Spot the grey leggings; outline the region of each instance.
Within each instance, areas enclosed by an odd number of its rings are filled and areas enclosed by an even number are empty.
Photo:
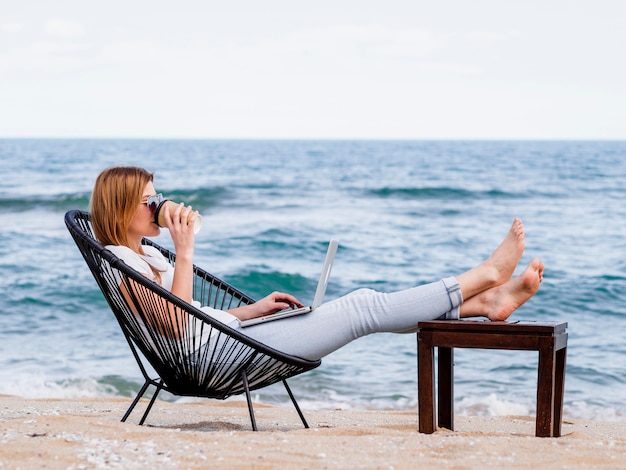
[[[383,293],[368,289],[360,289],[337,299],[323,304],[310,313],[275,321],[259,324],[241,329],[237,321],[229,322],[229,326],[241,330],[244,334],[285,353],[312,360],[321,358],[360,337],[379,332],[405,333],[416,332],[416,322],[439,319],[458,319],[460,306],[463,300],[459,285],[455,278],[451,277],[440,281],[392,293]]]

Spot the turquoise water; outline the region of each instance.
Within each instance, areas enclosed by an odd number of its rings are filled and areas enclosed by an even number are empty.
[[[87,209],[92,183],[104,166],[135,163],[156,172],[156,190],[192,205],[204,215],[204,225],[197,237],[196,263],[258,298],[274,290],[290,291],[305,301],[311,300],[328,238],[341,240],[327,295],[329,299],[359,287],[394,290],[460,273],[484,259],[504,236],[514,215],[525,220],[527,247],[521,266],[537,255],[547,264],[541,291],[515,314],[514,319],[564,321],[570,324],[564,416],[623,420],[626,416],[626,237],[626,142],[190,141],[128,140],[24,140],[0,140],[0,393],[30,397],[131,396],[139,387],[140,375],[114,319],[65,228],[62,215],[71,208]],[[303,407],[416,408],[416,336],[383,334],[363,338],[324,359],[321,367],[290,382]],[[534,414],[536,387],[536,352],[459,350],[455,353],[457,414]],[[271,387],[255,395],[262,402],[287,403],[281,387]],[[156,241],[171,247],[166,230]]]

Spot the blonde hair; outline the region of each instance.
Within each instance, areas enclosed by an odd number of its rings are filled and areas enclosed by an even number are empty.
[[[97,177],[91,197],[90,206],[94,234],[101,244],[106,245],[126,246],[132,249],[128,240],[128,231],[139,205],[142,201],[143,193],[146,185],[153,180],[153,174],[142,168],[130,166],[108,167]],[[152,271],[159,284],[161,281],[161,273],[155,268],[149,264]]]
[[[104,245],[117,245],[130,246],[128,239],[128,231],[138,207],[142,200],[142,196],[146,185],[153,180],[153,174],[142,168],[130,166],[108,167],[97,177],[91,197],[90,207],[94,232],[97,239]]]

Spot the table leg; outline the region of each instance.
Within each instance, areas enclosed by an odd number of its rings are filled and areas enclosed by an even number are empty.
[[[440,347],[438,349],[438,422],[439,426],[450,430],[454,430],[454,409],[453,360],[454,348]]]
[[[424,433],[433,433],[436,429],[435,405],[434,362],[434,351],[430,341],[418,334],[418,404],[419,426],[419,432]]]
[[[564,395],[565,368],[566,364],[566,354],[567,348],[562,348],[556,352],[556,368],[555,372],[556,376],[555,391],[553,434],[554,437],[561,437],[562,412]]]
[[[554,337],[544,339],[541,343],[539,349],[538,379],[537,396],[536,437],[553,437],[553,425],[555,398],[555,372],[556,354],[554,346]]]

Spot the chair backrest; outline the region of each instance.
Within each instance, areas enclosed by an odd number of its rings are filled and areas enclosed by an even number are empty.
[[[201,310],[175,296],[161,286],[134,270],[99,243],[93,234],[90,213],[73,209],[64,215],[66,225],[117,319],[145,378],[150,381],[145,360],[152,366],[164,384],[163,388],[174,394],[220,398],[242,393],[245,388],[240,381],[244,369],[250,389],[258,389],[319,366],[321,361],[310,361],[288,355],[260,343],[218,321]],[[193,296],[201,305],[223,310],[251,303],[252,299],[232,286],[194,265]],[[145,238],[142,243],[156,247],[171,264],[175,264],[175,254]]]

